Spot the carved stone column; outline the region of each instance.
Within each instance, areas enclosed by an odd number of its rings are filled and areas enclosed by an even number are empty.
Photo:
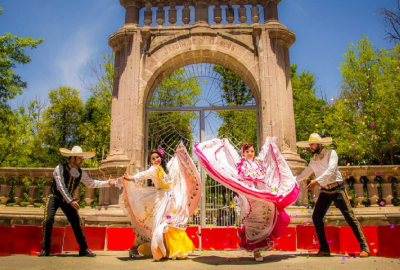
[[[110,187],[109,190],[110,199],[109,203],[110,207],[111,205],[114,206],[119,207],[119,203],[120,191],[118,188],[114,187]]]
[[[267,0],[265,6],[264,5],[265,22],[267,23],[273,21],[279,21],[278,16],[278,5],[281,0]]]
[[[206,2],[198,1],[195,5],[195,24],[208,24],[208,5]]]
[[[139,25],[139,14],[140,10],[142,7],[142,1],[132,0],[120,0],[120,4],[126,9],[125,22],[125,24],[130,24]]]
[[[232,24],[234,20],[234,10],[232,6],[231,5],[227,5],[229,6],[226,9],[226,19],[229,24]]]
[[[295,174],[299,173],[306,166],[306,162],[297,154],[296,135],[294,116],[293,99],[290,70],[289,48],[295,42],[295,34],[284,26],[278,22],[266,24],[265,32],[262,30],[259,45],[260,78],[263,78],[260,82],[261,100],[259,110],[261,118],[260,125],[260,135],[263,141],[268,136],[276,136],[283,155],[288,162]]]
[[[163,3],[159,3],[158,6],[158,8],[156,12],[156,20],[157,24],[161,26],[162,25],[165,23],[165,14],[164,5]]]
[[[144,155],[145,151],[145,122],[144,93],[146,85],[141,85],[141,80],[143,60],[145,41],[140,30],[122,28],[109,37],[109,44],[116,53],[114,85],[112,108],[112,116],[110,140],[110,153],[102,163],[101,168],[127,166],[131,173],[134,168],[144,169],[145,159]]]
[[[24,186],[22,182],[23,177],[19,176],[18,177],[15,183],[14,190],[14,198],[16,202],[16,205],[20,205],[20,203],[24,198]]]
[[[149,1],[147,1],[145,7],[146,5],[146,9],[144,11],[144,22],[145,26],[151,26],[149,25],[153,22],[152,21],[153,12],[151,8],[152,7],[152,3]]]
[[[168,14],[169,19],[168,20],[171,25],[174,25],[177,21],[177,15],[176,2],[174,1],[173,1],[169,2],[169,4],[170,8]]]
[[[38,186],[37,181],[38,177],[34,176],[33,178],[32,176],[32,181],[30,185],[29,184],[28,198],[30,202],[31,205],[33,205],[34,201],[38,199]]]
[[[386,205],[393,205],[392,202],[393,197],[392,194],[392,185],[389,181],[388,177],[386,177],[381,185],[382,191],[382,198],[386,201]]]
[[[246,8],[243,4],[240,4],[240,8],[239,6],[238,11],[239,21],[243,24],[247,21]]]
[[[187,2],[186,1],[182,10],[182,22],[186,25],[188,25],[190,21],[190,12],[189,3]]]
[[[363,185],[360,181],[361,175],[359,174],[355,174],[353,175],[356,180],[356,183],[354,185],[355,198],[355,202],[358,206],[361,205],[362,202],[364,197],[363,194]]]
[[[377,202],[379,198],[378,195],[378,189],[374,181],[375,176],[373,175],[368,175],[369,182],[367,186],[368,192],[368,199],[369,199],[371,203],[371,207],[378,207],[378,206]]]
[[[221,23],[222,19],[222,8],[220,6],[220,1],[215,1],[215,6],[213,11],[214,15],[214,21],[217,25]]]
[[[91,204],[94,200],[95,193],[95,189],[93,188],[86,187],[85,194],[85,199],[84,199],[86,203],[86,207],[90,208]]]
[[[73,198],[78,198],[76,199],[80,200],[80,190],[81,188],[78,184],[78,186],[73,193]]]
[[[42,199],[45,203],[47,200],[47,198],[50,192],[50,190],[52,185],[53,179],[52,177],[46,177],[46,182],[43,187],[43,197]]]
[[[253,23],[258,23],[260,19],[259,16],[259,9],[257,5],[257,2],[259,1],[251,1],[252,6],[251,9],[251,19]]]
[[[4,182],[5,183],[1,184],[0,199],[2,204],[5,205],[8,200],[9,200],[10,196],[10,186],[9,181],[10,177],[6,176],[4,178]]]
[[[301,181],[300,184],[300,190],[298,198],[296,202],[296,205],[299,206],[308,206],[308,198],[307,185],[307,181]]]
[[[108,188],[101,188],[99,194],[99,207],[103,207],[108,208],[108,205],[110,205],[110,189]]]

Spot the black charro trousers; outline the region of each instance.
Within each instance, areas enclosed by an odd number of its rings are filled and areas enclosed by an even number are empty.
[[[313,221],[320,244],[320,251],[330,252],[329,246],[326,240],[325,232],[324,227],[324,217],[332,202],[339,208],[343,215],[345,219],[353,231],[360,245],[361,251],[365,251],[369,253],[369,248],[361,226],[359,222],[356,218],[353,212],[347,193],[343,184],[329,190],[322,188],[316,204],[314,210],[312,217]]]
[[[46,252],[50,252],[51,242],[51,238],[54,222],[55,215],[58,209],[61,208],[71,225],[76,239],[79,245],[80,250],[86,250],[88,247],[87,241],[82,227],[81,222],[78,211],[74,208],[68,203],[62,199],[58,198],[51,194],[48,198],[45,206],[44,215],[43,226],[42,247]]]

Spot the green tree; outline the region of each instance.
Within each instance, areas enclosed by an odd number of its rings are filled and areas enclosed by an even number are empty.
[[[148,148],[151,149],[161,147],[170,155],[174,152],[180,141],[183,140],[189,152],[192,150],[192,133],[190,127],[193,120],[197,118],[196,114],[192,112],[149,112],[149,131]],[[198,97],[201,92],[200,84],[197,77],[187,79],[184,75],[186,71],[182,68],[175,71],[170,75],[164,79],[156,89],[150,102],[150,107],[154,108],[173,107],[182,107],[195,105]]]
[[[257,118],[256,111],[252,110],[241,110],[239,111],[228,110],[224,111],[218,111],[217,115],[224,121],[218,130],[218,137],[228,137],[235,145],[240,146],[245,142],[252,143],[257,148]],[[242,79],[237,74],[222,66],[216,65],[212,68],[222,76],[220,80],[222,93],[221,98],[226,102],[228,106],[244,106],[250,103],[253,99],[252,92]]]
[[[245,105],[254,98],[251,91],[245,83],[240,77],[230,70],[222,66],[218,65],[214,65],[213,70],[221,75],[221,90],[223,91],[222,98],[226,101],[229,106],[236,106]]]
[[[218,137],[229,138],[231,142],[239,148],[246,142],[253,144],[257,150],[257,115],[255,110],[232,110],[228,109],[224,111],[218,111],[217,114],[223,121],[218,130]],[[216,65],[212,69],[221,75],[220,82],[222,92],[221,97],[226,105],[231,106],[245,106],[253,103],[253,94],[242,78],[230,70],[222,66]],[[232,204],[232,199],[228,197],[230,193],[228,189],[216,183],[216,181],[209,176],[207,176],[206,184],[208,188],[208,194],[206,199],[207,203],[213,203],[217,205],[223,205]],[[224,215],[220,213],[219,216]]]
[[[400,94],[398,90],[400,86],[399,72],[400,68],[400,43],[389,51],[385,49],[375,50],[372,43],[365,37],[356,44],[350,44],[349,49],[344,55],[345,61],[341,63],[342,81],[342,88],[341,97],[335,101],[332,107],[332,113],[327,117],[327,121],[332,128],[331,132],[335,137],[338,152],[344,159],[344,163],[357,164],[393,164],[398,162],[399,149],[398,140],[400,133],[400,118],[398,114],[400,103]]]
[[[293,95],[293,101],[297,141],[307,141],[311,133],[318,133],[324,136],[327,131],[324,127],[324,120],[325,110],[329,109],[325,100],[317,98],[315,94],[315,83],[314,74],[302,70],[300,76],[297,72],[298,65],[294,64],[291,67],[291,79]],[[307,160],[312,156],[308,149],[298,148],[298,152],[301,156],[303,158]]]
[[[29,138],[27,124],[29,119],[25,114],[25,110],[23,107],[13,110],[7,103],[7,101],[22,93],[23,89],[28,85],[19,75],[14,72],[17,64],[28,64],[32,59],[24,52],[29,48],[35,48],[44,40],[40,39],[35,40],[31,37],[19,37],[10,33],[6,33],[0,37],[0,132],[0,166],[14,166],[17,164],[12,155],[16,156],[20,155],[24,158],[24,152],[26,148],[24,146]],[[0,16],[2,12],[2,8],[0,6]]]
[[[24,52],[28,48],[36,48],[39,44],[43,42],[42,38],[35,40],[31,37],[19,37],[10,33],[0,36],[0,108],[4,108],[8,100],[13,99],[17,95],[22,93],[23,89],[27,87],[27,84],[15,71],[16,64],[28,64],[32,59]]]
[[[2,120],[0,123],[0,128],[2,131],[0,134],[0,145],[1,149],[0,154],[0,166],[5,167],[15,166],[19,166],[26,163],[25,155],[27,148],[25,147],[30,137],[29,129],[27,127],[29,123],[28,117],[25,113],[25,109],[22,107],[17,110],[12,110],[11,108],[7,108],[0,110],[0,116]]]
[[[92,72],[97,75],[97,84],[89,89],[92,93],[90,97],[86,102],[84,108],[85,112],[82,119],[82,123],[79,127],[79,135],[82,147],[88,151],[92,151],[96,153],[96,158],[85,160],[85,166],[92,167],[99,167],[101,160],[105,159],[109,151],[110,138],[111,116],[112,95],[114,71],[114,54],[111,55],[103,55],[103,60],[100,64],[99,68],[93,68]]]
[[[47,159],[50,163],[49,166],[55,166],[64,160],[59,154],[59,148],[66,148],[70,149],[75,145],[80,144],[79,135],[78,130],[82,122],[82,118],[84,114],[83,102],[79,96],[79,91],[68,87],[60,87],[49,92],[49,100],[50,106],[44,110],[43,120],[39,134],[43,144],[47,151]]]
[[[47,149],[42,140],[40,130],[41,132],[41,126],[43,122],[43,111],[46,107],[46,102],[38,98],[33,100],[25,110],[27,121],[26,126],[26,130],[29,135],[29,138],[24,146],[24,156],[19,155],[14,157],[15,160],[18,160],[18,167],[45,167],[49,166],[49,161],[47,155]]]

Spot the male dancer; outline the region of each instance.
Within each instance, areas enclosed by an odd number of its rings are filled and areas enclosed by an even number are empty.
[[[88,176],[87,172],[81,170],[81,165],[84,159],[94,157],[96,153],[90,152],[83,152],[80,146],[75,146],[70,150],[63,148],[59,149],[61,155],[70,157],[69,163],[57,166],[53,173],[53,183],[45,205],[43,227],[42,251],[37,255],[40,257],[50,255],[51,237],[56,211],[61,208],[71,225],[75,236],[80,248],[78,256],[95,257],[95,253],[91,252],[88,248],[87,240],[82,227],[80,217],[78,211],[80,208],[78,203],[78,199],[72,197],[76,188],[78,187],[81,181],[82,181],[85,186],[93,188],[108,187],[114,185],[115,180],[110,179],[107,181],[94,180]]]
[[[326,239],[323,219],[333,200],[340,210],[353,231],[360,245],[361,250],[360,257],[369,257],[369,248],[361,226],[354,214],[351,207],[346,190],[343,184],[343,179],[338,167],[338,156],[335,150],[324,149],[324,145],[328,145],[332,143],[332,138],[321,138],[317,133],[312,133],[308,141],[303,141],[297,142],[297,146],[302,147],[310,147],[311,151],[314,155],[309,164],[303,172],[296,177],[297,182],[307,179],[314,171],[316,179],[312,180],[307,187],[308,190],[313,190],[318,183],[321,187],[321,192],[314,209],[312,218],[320,244],[320,248],[316,256],[321,257],[326,256],[330,256],[330,250]]]

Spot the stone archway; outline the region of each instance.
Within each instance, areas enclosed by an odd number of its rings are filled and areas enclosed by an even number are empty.
[[[252,91],[257,103],[259,114],[259,137],[277,136],[279,145],[292,168],[297,170],[303,167],[305,163],[296,152],[296,142],[290,73],[289,46],[294,43],[295,35],[277,20],[277,6],[280,0],[251,1],[252,22],[258,13],[252,13],[260,4],[264,6],[265,24],[244,24],[210,25],[208,18],[208,7],[216,1],[191,1],[194,5],[196,16],[194,25],[170,26],[161,26],[166,21],[162,11],[161,1],[146,1],[147,9],[144,10],[144,23],[149,22],[149,2],[159,7],[156,15],[158,26],[139,26],[139,13],[144,1],[120,0],[127,10],[126,24],[109,38],[109,44],[116,53],[112,114],[111,139],[110,153],[106,160],[102,162],[102,167],[126,165],[132,170],[139,170],[145,168],[145,133],[146,107],[155,88],[168,74],[185,65],[204,62],[222,65],[230,69],[241,77]],[[218,9],[219,5],[214,7],[214,21],[218,21]],[[182,11],[182,20],[184,20],[187,2],[181,1],[185,6]],[[238,12],[243,15],[244,5],[239,5]],[[170,11],[168,21],[173,21],[174,13]],[[226,19],[230,16],[229,10],[232,6],[226,8]],[[170,9],[175,7],[169,1]],[[242,16],[238,19],[243,22]]]

